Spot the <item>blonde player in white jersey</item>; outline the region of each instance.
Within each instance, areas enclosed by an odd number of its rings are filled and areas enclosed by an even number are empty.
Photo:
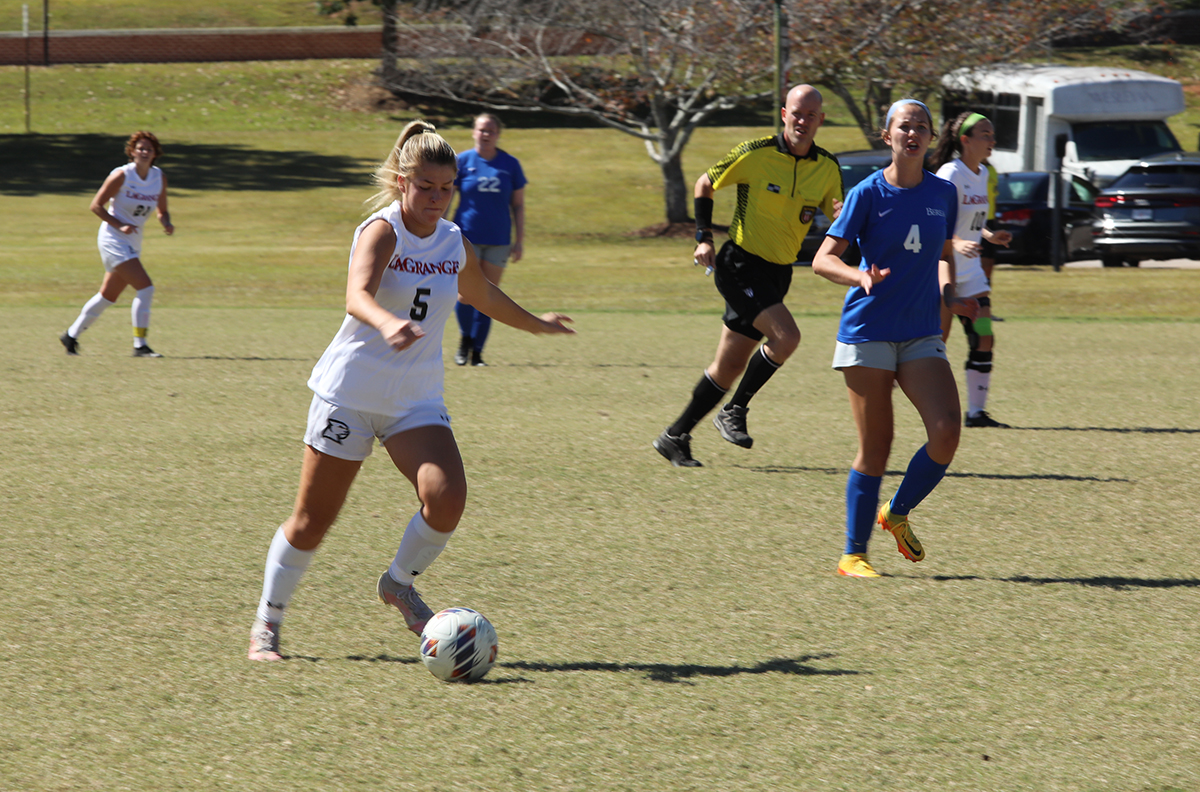
[[[111,171],[91,202],[90,210],[102,220],[98,235],[98,246],[106,273],[99,292],[86,303],[74,323],[59,338],[69,355],[78,355],[80,335],[97,320],[104,310],[113,305],[126,286],[132,286],[136,292],[131,309],[134,340],[133,357],[162,357],[148,346],[146,338],[148,332],[154,286],[140,259],[144,225],[153,212],[167,235],[174,233],[168,209],[166,177],[154,163],[163,152],[156,137],[150,132],[138,131],[131,136],[124,147],[130,162]]]
[[[994,126],[980,113],[966,112],[945,123],[932,162],[938,176],[954,184],[958,193],[958,216],[953,241],[956,269],[956,295],[965,298],[975,297],[980,305],[979,317],[973,320],[959,316],[970,346],[966,364],[967,408],[963,423],[967,427],[1009,428],[1007,424],[994,420],[986,411],[993,361],[994,338],[990,302],[990,282],[981,262],[982,238],[996,245],[1006,246],[1012,239],[1009,231],[990,231],[986,225],[989,212],[988,168],[982,162],[989,157],[995,144]],[[949,309],[942,308],[942,340],[947,340],[953,325]]]
[[[377,582],[378,598],[401,611],[408,629],[419,635],[432,613],[411,584],[443,551],[464,510],[467,486],[463,466],[443,400],[442,338],[458,298],[509,326],[535,333],[572,333],[566,316],[552,312],[536,318],[486,279],[471,246],[465,244],[459,227],[442,217],[452,195],[457,171],[455,151],[423,120],[407,124],[386,161],[376,172],[378,210],[356,229],[350,256],[344,323],[315,367],[308,383],[314,394],[308,418],[299,490],[292,515],[278,528],[267,552],[263,590],[250,634],[249,660],[280,661],[279,630],[286,608],[301,577],[338,514],[358,470],[378,439],[402,474],[413,484],[421,507],[407,525],[394,558]]]

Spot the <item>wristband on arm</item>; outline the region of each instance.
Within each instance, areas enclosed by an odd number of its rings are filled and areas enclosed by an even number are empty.
[[[713,198],[699,197],[694,197],[694,210],[696,226],[696,238],[697,242],[707,241],[711,242],[713,238],[712,229],[712,218],[714,203]]]

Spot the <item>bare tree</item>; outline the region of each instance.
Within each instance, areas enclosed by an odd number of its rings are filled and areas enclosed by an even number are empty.
[[[882,146],[878,133],[880,117],[900,89],[926,99],[941,92],[941,76],[959,67],[1044,58],[1050,53],[1052,40],[1121,23],[1146,10],[1144,4],[1111,0],[937,0],[829,0],[819,3],[789,1],[792,69],[804,73],[808,81],[828,89],[844,101],[870,146]]]
[[[550,112],[594,121],[642,140],[650,157],[661,168],[667,223],[689,221],[691,188],[685,181],[680,157],[694,130],[715,113],[773,95],[773,1],[769,0],[446,0],[410,4],[395,14],[395,69],[381,73],[386,85],[397,92],[466,103],[497,111]]]

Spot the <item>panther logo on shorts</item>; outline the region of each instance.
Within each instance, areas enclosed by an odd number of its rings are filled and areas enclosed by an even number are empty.
[[[804,206],[801,211],[800,216],[800,222],[804,224],[810,223],[815,215],[817,208],[816,206]]]
[[[343,422],[333,419],[329,419],[327,426],[321,434],[322,438],[330,440],[340,445],[351,433],[348,425]]]

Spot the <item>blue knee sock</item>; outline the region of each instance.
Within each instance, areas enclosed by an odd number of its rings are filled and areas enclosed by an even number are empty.
[[[927,453],[926,446],[922,446],[911,459],[903,480],[892,499],[890,509],[896,515],[906,515],[931,493],[944,476],[948,466],[934,462]]]
[[[473,341],[473,348],[477,351],[482,351],[489,333],[492,322],[492,318],[477,310],[471,334]]]
[[[455,309],[458,322],[462,336],[471,338],[477,312],[473,306],[457,301]]]
[[[846,491],[847,537],[845,553],[865,553],[877,516],[879,493],[882,477],[869,476],[852,469],[847,480]]]

